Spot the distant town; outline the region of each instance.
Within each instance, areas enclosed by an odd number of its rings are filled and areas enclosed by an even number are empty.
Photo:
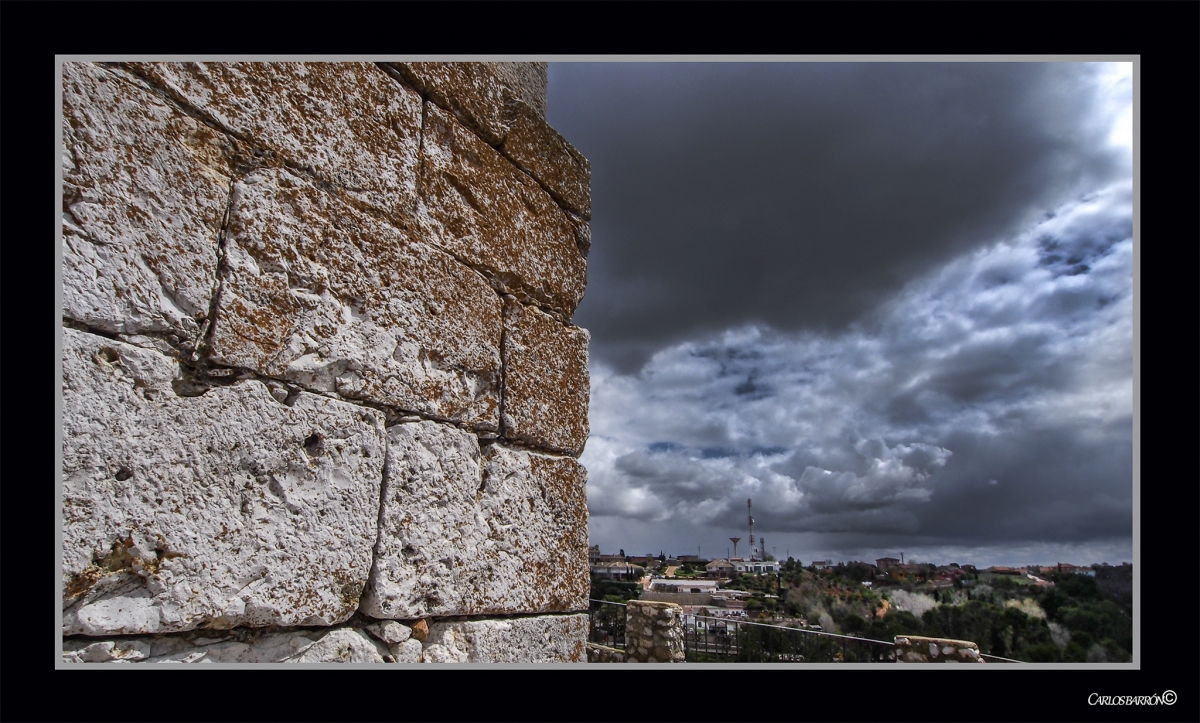
[[[1052,563],[1017,567],[907,561],[885,555],[873,561],[779,560],[759,549],[747,556],[711,559],[689,554],[628,555],[625,550],[608,553],[593,545],[589,549],[593,601],[622,602],[632,599],[679,603],[690,626],[711,625],[720,620],[754,621],[888,641],[897,635],[927,635],[976,641],[985,654],[1032,662],[1128,662],[1132,651],[1132,565]]]
[[[978,567],[957,561],[940,563],[884,556],[871,561],[851,561],[775,559],[761,538],[755,539],[750,515],[749,553],[713,559],[689,554],[603,552],[597,544],[588,548],[594,604],[619,603],[634,599],[679,603],[691,628],[743,620],[888,641],[899,635],[924,635],[975,641],[985,654],[1030,662],[1129,662],[1132,651],[1132,567],[1131,563],[1081,565],[1058,561],[1039,565]],[[729,538],[735,551],[742,538]]]

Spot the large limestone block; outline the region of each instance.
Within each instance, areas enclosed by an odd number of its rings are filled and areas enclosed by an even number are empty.
[[[116,662],[209,664],[232,663],[385,663],[389,650],[353,626],[327,629],[306,629],[275,632],[241,629],[225,635],[203,636],[194,634],[161,636],[97,641],[89,638],[70,638],[63,642],[63,661],[67,663]]]
[[[589,586],[587,559],[586,470],[573,459],[551,457],[491,444],[481,452],[476,436],[447,425],[426,421],[396,425],[388,429],[389,454],[384,486],[380,538],[370,582],[363,595],[362,612],[373,617],[399,619],[438,616],[574,611],[586,609]]]
[[[192,340],[199,331],[198,321],[208,313],[215,283],[219,233],[229,194],[234,145],[221,134],[166,105],[160,98],[91,63],[63,63],[62,167],[63,285],[63,316],[109,332],[132,334],[158,332]]]
[[[492,288],[476,273],[430,245],[410,240],[402,231],[364,215],[300,177],[280,168],[251,172],[234,185],[221,290],[211,346],[212,360],[295,382],[311,390],[335,392],[343,396],[401,407],[440,419],[465,423],[482,430],[497,430],[500,380],[501,302]]]
[[[414,208],[422,103],[416,92],[399,84],[371,62],[209,63],[130,63],[126,66],[223,129],[274,152],[290,162],[342,187],[350,196],[396,217],[410,214]]]
[[[505,299],[504,336],[505,387],[501,412],[505,437],[531,445],[576,456],[581,454],[590,432],[588,417],[590,386],[587,348],[591,336],[585,329],[565,325],[537,309],[523,305],[509,297]]]
[[[590,162],[542,118],[527,110],[519,114],[501,148],[504,154],[518,166],[537,179],[558,203],[587,220],[591,218],[590,179]]]
[[[569,319],[582,297],[586,284],[586,262],[578,242],[576,225],[534,180],[436,106],[426,103],[419,213],[426,238],[482,272],[500,289],[513,293],[530,303],[545,305]]]
[[[477,133],[489,144],[499,147],[517,120],[524,106],[536,117],[544,119],[546,106],[547,63],[481,62],[401,62],[387,64],[397,71],[410,83]]]
[[[586,648],[589,622],[586,614],[569,615],[518,617],[494,620],[479,620],[436,623],[432,625],[422,653],[421,662],[494,663],[587,663]]]
[[[378,411],[300,392],[289,406],[276,400],[260,381],[247,380],[183,398],[175,393],[178,365],[158,352],[69,329],[63,329],[63,635],[115,635],[274,625],[334,625],[353,614],[369,572],[377,531],[379,495],[386,452],[382,415]]]

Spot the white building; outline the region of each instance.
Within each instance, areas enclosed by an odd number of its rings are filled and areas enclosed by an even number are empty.
[[[621,562],[598,562],[590,565],[591,574],[598,577],[603,577],[613,579],[635,579],[641,577],[644,573],[645,569],[640,566],[629,563]]]
[[[780,564],[778,561],[742,560],[735,557],[731,562],[734,569],[737,574],[751,574],[776,573],[780,571]]]

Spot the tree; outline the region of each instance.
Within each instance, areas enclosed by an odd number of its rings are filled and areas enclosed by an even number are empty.
[[[1083,575],[1063,575],[1059,587],[1063,592],[1080,601],[1089,600],[1101,600],[1101,595],[1097,582],[1094,578]]]

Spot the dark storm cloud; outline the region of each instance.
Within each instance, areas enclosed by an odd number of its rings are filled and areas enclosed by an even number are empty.
[[[592,162],[593,231],[588,290],[575,319],[593,333],[592,355],[627,372],[635,371],[658,349],[701,333],[757,321],[779,330],[839,331],[898,291],[904,283],[969,249],[1012,234],[1073,195],[1096,188],[1125,172],[1104,139],[1111,130],[1092,65],[1022,63],[842,64],[584,64],[551,64],[548,118]],[[1088,253],[1103,253],[1103,247],[1066,249],[1048,241],[1042,248],[1044,265],[1061,274],[1083,274]],[[771,388],[748,376],[738,386],[748,396],[771,394]],[[945,378],[948,393],[971,394],[969,380]]]
[[[1132,534],[1132,188],[1126,180],[1058,207],[1013,237],[961,254],[880,303],[868,317],[840,332],[784,331],[762,324],[743,325],[662,348],[638,374],[623,374],[601,362],[592,366],[591,438],[582,458],[589,470],[589,507],[597,541],[616,528],[633,543],[640,522],[663,542],[685,542],[678,549],[691,549],[700,535],[709,546],[745,528],[745,499],[753,497],[758,531],[783,544],[823,544],[827,550],[909,549],[962,558],[964,551],[1009,549],[1050,561],[1065,550],[1107,559],[1125,554]]]

